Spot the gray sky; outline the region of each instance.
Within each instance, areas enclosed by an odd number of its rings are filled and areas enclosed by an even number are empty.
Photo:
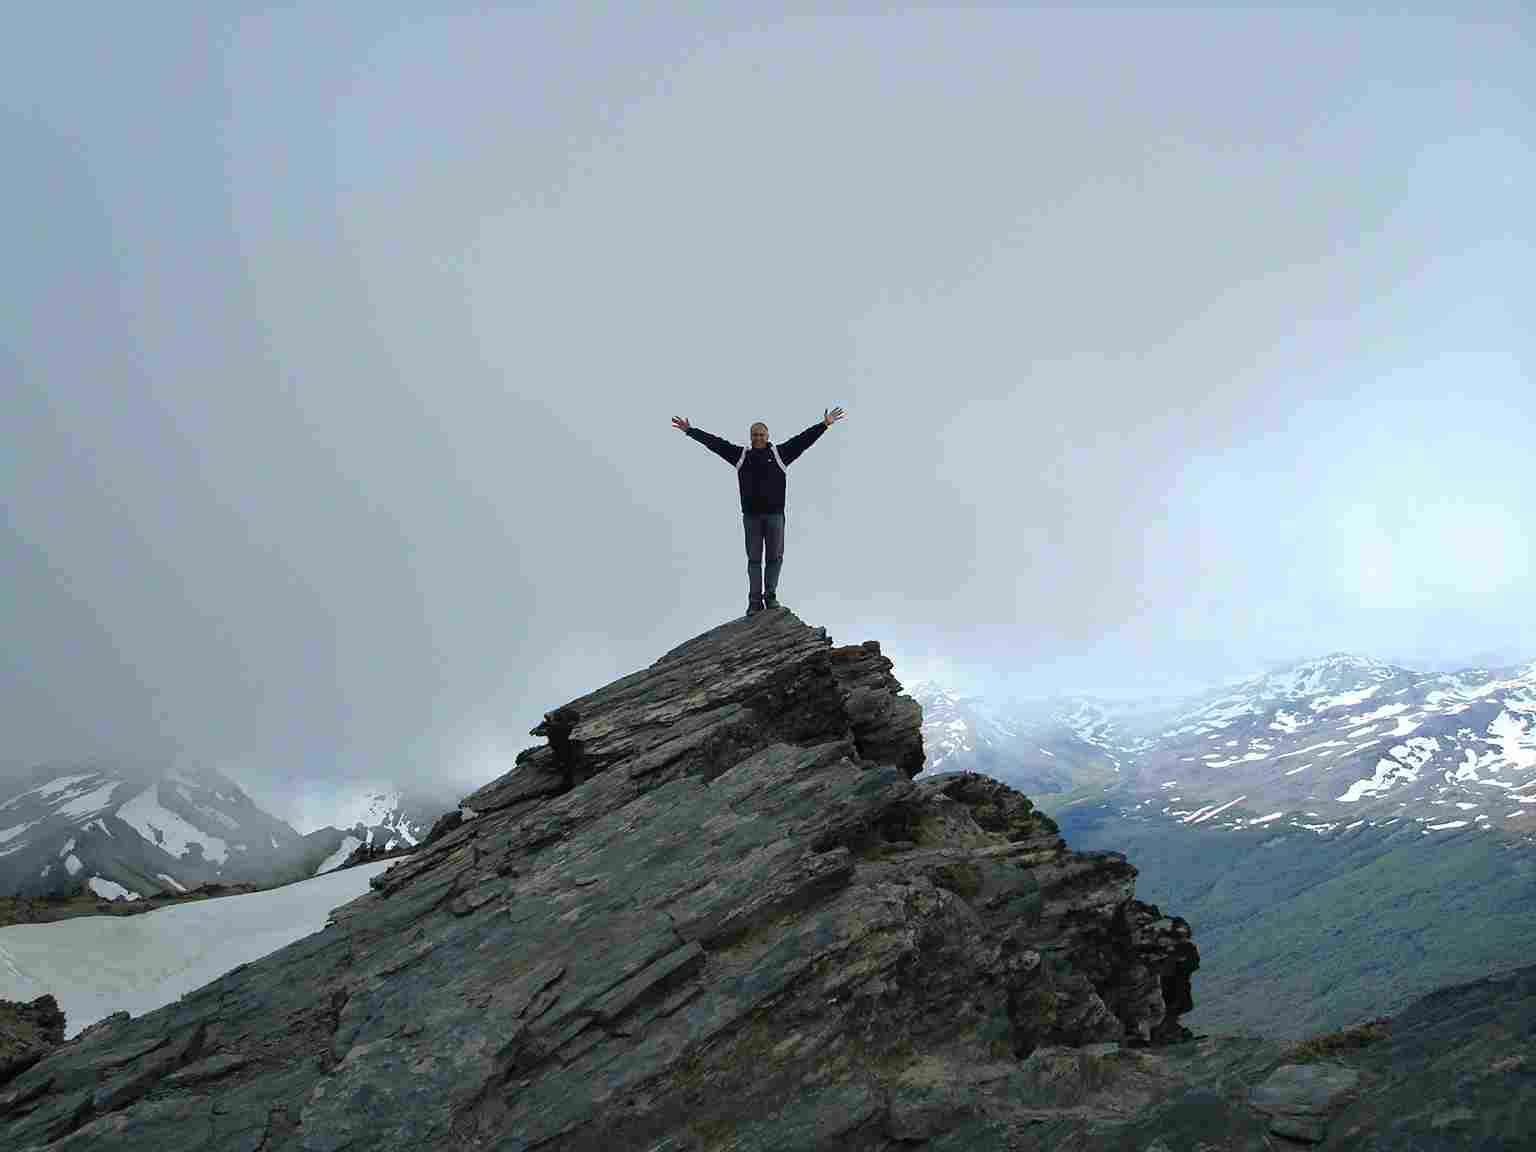
[[[617,17],[571,6],[406,16],[375,3],[249,16],[167,7],[39,6],[9,16],[0,55],[5,260],[0,265],[1,758],[14,764],[91,754],[161,756],[226,769],[301,827],[323,817],[329,792],[372,778],[471,787],[505,770],[542,712],[638,667],[745,606],[741,529],[732,470],[669,426],[673,414],[741,443],[758,418],[782,441],[841,404],[849,415],[791,468],[783,601],[845,643],[878,638],[906,676],[937,674],[998,696],[1152,692],[1342,648],[1419,664],[1536,658],[1536,391],[1532,379],[1536,285],[1536,23],[1523,5],[1451,15],[811,11],[739,17],[673,8]]]

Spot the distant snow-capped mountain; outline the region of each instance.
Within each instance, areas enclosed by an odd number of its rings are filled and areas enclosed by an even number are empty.
[[[435,820],[454,806],[437,798],[384,786],[363,792],[343,803],[338,810],[336,822],[343,834],[336,848],[318,866],[316,874],[332,870],[342,864],[361,846],[383,851],[416,846],[424,840]]]
[[[1189,707],[1136,749],[1141,809],[1189,823],[1226,827],[1259,826],[1279,821],[1318,830],[1415,820],[1429,832],[1504,825],[1523,831],[1536,827],[1536,666],[1502,670],[1472,669],[1451,673],[1421,673],[1357,656],[1338,654],[1252,679]]]
[[[905,690],[922,708],[926,772],[977,771],[1001,780],[1030,794],[1068,792],[1087,783],[1114,780],[1119,770],[1114,719],[1095,701],[1077,700],[1033,711],[999,710],[980,697],[962,696],[933,681],[917,681]]]
[[[1205,827],[1259,827],[1278,822],[1318,830],[1415,820],[1428,832],[1499,826],[1536,832],[1536,667],[1421,673],[1362,656],[1335,654],[1250,678],[1194,699],[1145,707],[1079,699],[1016,715],[989,713],[979,699],[959,697],[928,681],[907,690],[924,708],[923,731],[929,770],[975,769],[1041,795],[1066,793],[1096,782],[1129,812]]]
[[[436,798],[388,786],[376,787],[345,799],[337,813],[338,823],[301,835],[291,825],[261,809],[234,781],[213,770],[176,770],[163,765],[93,762],[44,764],[0,794],[0,895],[36,896],[88,889],[107,899],[130,899],[192,889],[207,882],[274,884],[338,868],[361,845],[385,851],[418,845],[447,804]]]
[[[414,846],[424,839],[433,821],[451,806],[429,797],[416,795],[398,789],[384,788],[365,792],[340,811],[336,826],[362,836],[362,842],[371,846],[377,844],[387,850],[402,846]]]
[[[922,731],[926,756],[925,771],[939,771],[955,758],[976,753],[978,749],[996,748],[1014,740],[1018,733],[982,713],[979,700],[954,693],[931,681],[921,681],[907,686],[906,691],[923,709]]]
[[[187,771],[146,764],[92,762],[42,765],[0,797],[0,895],[44,895],[88,889],[103,897],[131,899],[167,892],[185,891],[211,881],[273,883],[309,874],[341,836],[334,828],[305,836],[261,809],[232,780],[212,770]]]

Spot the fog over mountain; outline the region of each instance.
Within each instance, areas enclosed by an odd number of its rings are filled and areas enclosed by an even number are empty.
[[[28,8],[11,14],[0,47],[0,206],[10,224],[0,279],[0,773],[12,781],[42,762],[119,757],[224,773],[274,816],[306,832],[376,790],[466,792],[505,771],[544,711],[636,668],[745,606],[741,521],[733,472],[669,426],[674,414],[741,444],[755,419],[782,442],[840,404],[848,414],[791,467],[781,600],[840,639],[879,635],[899,674],[1007,698],[1168,695],[1342,650],[1421,670],[1536,660],[1533,301],[1536,297],[1536,75],[1529,5],[1394,14],[1008,11],[631,12],[379,4],[276,11]]]

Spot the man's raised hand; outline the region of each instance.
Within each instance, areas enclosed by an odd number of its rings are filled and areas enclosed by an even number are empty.
[[[686,433],[692,427],[686,418],[677,417],[673,417],[672,422],[673,426]]]
[[[824,410],[823,424],[829,428],[836,422],[844,417],[844,410],[840,407],[835,407],[829,411]]]

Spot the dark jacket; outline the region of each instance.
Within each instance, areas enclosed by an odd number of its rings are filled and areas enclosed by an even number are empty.
[[[819,421],[781,445],[770,443],[766,448],[757,450],[742,447],[696,428],[689,428],[686,435],[706,446],[736,468],[742,513],[781,513],[785,507],[786,476],[785,469],[826,431],[826,425]]]

